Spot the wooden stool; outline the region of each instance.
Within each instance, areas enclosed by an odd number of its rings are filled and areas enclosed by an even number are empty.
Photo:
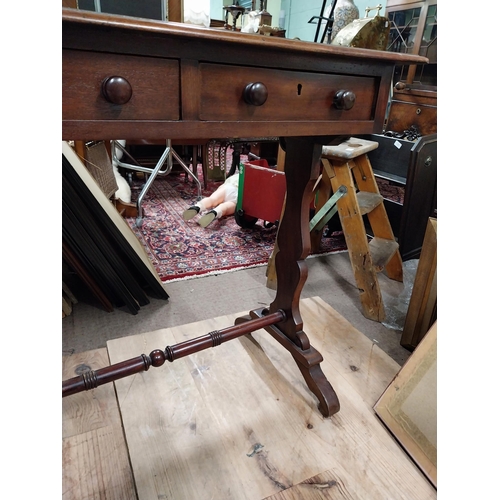
[[[334,193],[343,185],[347,188],[347,193],[337,200],[337,207],[353,270],[356,283],[359,290],[363,314],[368,318],[379,322],[384,320],[385,313],[377,276],[377,273],[385,269],[389,278],[399,281],[403,281],[402,268],[402,261],[399,251],[399,246],[395,239],[367,154],[378,147],[377,142],[352,137],[338,146],[324,146],[322,152],[323,176],[329,180]],[[362,215],[367,215],[374,236],[369,243]]]

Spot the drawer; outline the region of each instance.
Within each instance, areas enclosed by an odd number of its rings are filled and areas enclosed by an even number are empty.
[[[378,79],[373,77],[353,76],[245,67],[204,63],[200,64],[201,88],[200,120],[255,121],[293,121],[372,120],[378,93]],[[267,90],[267,99],[263,105],[246,104],[243,95],[246,85],[257,82],[263,83]],[[354,92],[356,99],[353,107],[348,110],[337,109],[333,104],[334,96],[340,89]]]
[[[398,101],[394,100],[391,103],[389,116],[386,128],[387,131],[403,132],[413,126],[416,127],[421,135],[428,135],[437,133],[437,107],[424,104]]]
[[[179,120],[180,112],[179,65],[177,60],[90,52],[69,50],[63,50],[62,61],[62,78],[63,120]],[[106,99],[103,92],[103,84],[109,77],[121,77],[122,80],[108,80],[108,99],[121,102],[130,97],[126,102],[117,104]]]

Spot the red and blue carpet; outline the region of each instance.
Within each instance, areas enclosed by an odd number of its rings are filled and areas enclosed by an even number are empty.
[[[143,201],[143,221],[141,227],[136,227],[136,218],[126,218],[127,222],[143,245],[162,281],[168,281],[192,278],[210,274],[215,274],[267,264],[275,243],[277,227],[265,228],[264,221],[259,220],[252,229],[241,228],[236,222],[233,216],[217,219],[204,229],[197,224],[198,216],[188,221],[182,220],[182,212],[197,200],[197,186],[191,179],[186,181],[184,173],[173,172],[166,176],[155,179]],[[323,237],[320,254],[336,253],[346,251],[346,245],[342,232],[335,232],[329,237]],[[144,183],[140,182],[132,185],[132,201],[136,200]],[[209,182],[203,196],[211,194],[221,182]],[[198,176],[202,180],[201,167]]]

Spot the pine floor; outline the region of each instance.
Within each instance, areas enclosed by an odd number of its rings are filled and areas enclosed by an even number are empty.
[[[436,492],[374,414],[373,406],[410,353],[399,345],[400,333],[362,317],[349,270],[347,253],[308,260],[309,277],[302,294],[301,311],[306,333],[324,358],[322,368],[341,400],[341,412],[324,420],[289,353],[263,330],[121,381],[63,399],[63,499],[233,499],[436,498]],[[63,320],[63,379],[69,378],[88,366],[95,369],[231,325],[235,317],[272,301],[274,292],[265,287],[265,267],[166,285],[171,299],[143,307],[136,317],[120,310],[107,314],[84,302],[77,303],[72,314]],[[381,276],[381,288],[394,294],[403,289]],[[233,288],[238,284],[241,294],[222,292]]]

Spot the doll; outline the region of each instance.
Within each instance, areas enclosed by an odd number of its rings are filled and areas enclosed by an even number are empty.
[[[231,215],[235,213],[238,196],[239,173],[236,173],[226,179],[224,183],[219,186],[211,195],[199,201],[185,210],[182,215],[184,220],[186,221],[191,219],[201,212],[208,211],[201,216],[198,222],[201,227],[206,227],[216,219],[226,216]]]

